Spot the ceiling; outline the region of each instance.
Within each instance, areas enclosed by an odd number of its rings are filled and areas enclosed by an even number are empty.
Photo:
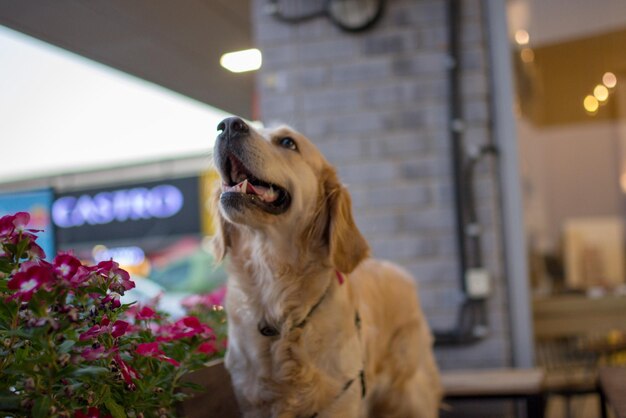
[[[109,66],[113,67],[229,112],[251,118],[254,83],[254,73],[233,74],[219,66],[219,58],[223,53],[253,47],[252,43],[249,0],[188,0],[183,2],[167,0],[118,0],[96,1],[70,0],[32,0],[26,1],[0,0],[0,24],[27,34]]]

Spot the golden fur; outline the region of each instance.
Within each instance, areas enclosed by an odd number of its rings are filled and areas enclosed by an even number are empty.
[[[226,361],[243,416],[247,418],[330,418],[384,417],[389,418],[432,418],[437,417],[441,394],[438,372],[432,352],[432,338],[418,301],[414,281],[408,273],[393,264],[368,258],[369,246],[354,223],[348,191],[339,181],[334,169],[307,138],[287,127],[259,132],[251,128],[246,138],[239,138],[243,152],[251,156],[246,166],[256,177],[283,187],[291,194],[291,204],[285,213],[274,215],[252,206],[233,209],[220,202],[220,193],[216,193],[217,231],[214,242],[216,258],[221,259],[229,255],[229,275],[226,302],[229,324],[229,348]],[[263,336],[259,331],[260,322],[273,326],[280,333],[276,336]],[[279,140],[285,137],[294,138],[298,150],[282,149]],[[359,372],[364,371],[367,393],[363,400]],[[345,282],[340,284],[336,271],[342,272]],[[357,311],[360,318],[360,328],[356,322]]]

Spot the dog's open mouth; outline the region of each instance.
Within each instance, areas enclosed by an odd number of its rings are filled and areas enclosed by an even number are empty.
[[[274,184],[261,180],[254,175],[235,156],[231,155],[226,159],[223,169],[223,179],[221,200],[224,204],[238,206],[244,202],[253,204],[265,211],[274,214],[280,214],[285,212],[288,208],[291,200],[288,192],[283,188]]]

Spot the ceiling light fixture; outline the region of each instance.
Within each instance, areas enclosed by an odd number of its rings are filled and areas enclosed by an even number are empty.
[[[223,54],[220,59],[220,65],[231,72],[239,73],[258,70],[262,64],[262,55],[260,50],[256,49],[249,49],[245,50],[237,51]]]

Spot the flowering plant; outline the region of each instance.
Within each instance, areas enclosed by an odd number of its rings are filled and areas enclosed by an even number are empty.
[[[186,397],[180,389],[187,385],[182,378],[187,373],[199,369],[208,361],[223,355],[225,347],[225,322],[223,310],[219,306],[197,309],[198,303],[191,306],[199,313],[173,321],[153,307],[121,304],[120,297],[135,285],[127,273],[114,261],[105,261],[93,266],[84,265],[71,254],[61,253],[50,262],[44,260],[45,255],[36,242],[36,230],[27,229],[29,214],[22,212],[0,218],[0,415],[5,416],[117,417],[175,416],[177,402]]]

